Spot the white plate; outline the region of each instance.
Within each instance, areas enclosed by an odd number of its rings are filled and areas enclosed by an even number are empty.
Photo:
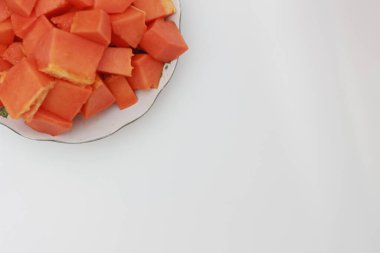
[[[99,114],[89,120],[85,120],[81,117],[75,120],[72,131],[62,135],[55,137],[41,133],[35,131],[26,126],[22,120],[17,120],[7,119],[0,117],[0,123],[22,136],[33,140],[44,141],[52,141],[66,143],[82,143],[94,141],[107,137],[115,133],[121,129],[137,120],[147,113],[154,103],[161,91],[163,90],[170,80],[175,70],[177,64],[177,60],[165,65],[158,89],[156,90],[144,91],[138,91],[137,95],[139,99],[138,103],[131,107],[122,111],[121,111],[115,106],[102,113]],[[181,10],[179,0],[174,0],[177,11],[172,17],[168,18],[173,21],[180,27]]]

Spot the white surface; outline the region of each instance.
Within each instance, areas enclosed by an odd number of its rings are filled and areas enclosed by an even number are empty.
[[[287,0],[249,0],[245,1],[205,0],[183,0],[183,31],[192,50],[180,62],[173,80],[147,116],[108,139],[90,144],[75,146],[34,142],[23,139],[0,127],[1,146],[0,176],[0,252],[9,253],[162,253],[285,253],[380,253],[380,183],[380,138],[379,87],[380,39],[380,2],[376,0]]]

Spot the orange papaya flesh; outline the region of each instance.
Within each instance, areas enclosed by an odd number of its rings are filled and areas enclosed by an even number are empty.
[[[11,17],[11,23],[15,34],[20,38],[24,38],[27,33],[37,19],[37,17],[32,15],[33,16],[26,17],[16,14],[12,14]]]
[[[97,70],[100,72],[111,74],[121,75],[126,76],[131,76],[132,74],[132,70],[133,68],[131,64],[131,60],[133,55],[132,49],[128,48],[113,48],[109,47],[108,49],[107,47],[100,62]]]
[[[176,11],[175,7],[172,1],[173,0],[135,0],[133,4],[133,5],[142,10],[146,13],[146,22],[150,22],[156,19],[160,18],[164,18],[169,16],[175,13]]]
[[[70,121],[65,120],[51,113],[41,109],[34,115],[34,117],[29,121],[24,122],[31,128],[36,131],[54,136],[60,135],[69,131],[72,129],[72,122]]]
[[[150,55],[157,60],[164,62],[170,62],[178,57],[188,50],[188,47],[175,23],[171,21],[166,21],[162,19],[158,19],[151,24],[140,43],[140,47],[144,50]]]
[[[37,17],[42,15],[51,16],[58,15],[68,10],[71,6],[68,0],[38,0],[35,7],[35,13]]]
[[[94,0],[68,0],[72,5],[76,7],[81,9],[86,8],[92,7],[94,4]]]
[[[54,86],[54,80],[46,75],[38,71],[34,62],[30,59],[25,58],[20,62],[9,70],[3,83],[0,88],[0,99],[4,104],[10,116],[15,119],[23,117],[25,113],[27,118],[30,118],[42,102],[48,91]],[[31,113],[27,112],[31,111]]]
[[[26,55],[31,55],[37,47],[42,37],[51,30],[53,29],[53,26],[48,19],[44,16],[40,16],[35,22],[28,32],[25,36],[23,42],[24,47]]]
[[[124,1],[116,0],[95,0],[94,3],[94,8],[98,9],[102,9],[108,13],[122,13],[131,5],[134,0],[122,0]]]
[[[78,36],[65,31],[54,28],[43,37],[40,42],[39,47],[35,50],[34,54],[39,70],[52,76],[63,79],[76,84],[85,85],[89,85],[93,84],[95,80],[97,67],[102,57],[105,47],[99,44],[82,38]]]
[[[111,39],[111,24],[109,15],[105,11],[96,9],[92,10],[79,11],[74,15],[73,22],[71,28],[71,33],[78,35],[84,38],[106,46],[110,45]]]
[[[51,22],[56,25],[56,27],[60,29],[65,31],[70,32],[74,17],[76,12],[68,12],[68,13],[58,16],[51,18]]]
[[[15,36],[10,19],[8,19],[0,23],[0,44],[6,45],[10,45],[14,40]]]
[[[7,61],[14,65],[15,65],[21,61],[25,56],[25,54],[23,46],[21,42],[13,42],[2,54],[2,58]]]
[[[113,75],[113,76],[106,77],[104,81],[116,100],[116,103],[121,110],[125,109],[137,103],[138,99],[135,93],[131,87],[130,86],[126,78],[122,76],[117,76]]]
[[[129,45],[134,48],[136,48],[140,42],[143,36],[147,29],[145,22],[145,13],[137,8],[130,6],[124,13],[120,14],[116,14],[111,16],[112,28],[113,34],[120,40],[125,44]]]
[[[37,1],[38,0],[4,0],[6,3],[11,12],[21,15],[26,16],[30,16],[34,8]]]
[[[127,79],[133,90],[148,90],[154,88],[158,88],[163,69],[164,63],[161,62],[154,59],[150,56],[146,54],[136,54],[132,59],[132,65],[133,67],[132,76]]]
[[[9,18],[10,16],[10,12],[4,0],[0,0],[0,22],[2,22]]]
[[[57,80],[53,89],[49,91],[49,92],[42,105],[41,104],[41,108],[54,114],[68,121],[72,121],[75,117],[80,111],[82,107],[87,101],[92,91],[90,87],[81,87],[62,80]]]
[[[86,119],[90,118],[99,113],[104,111],[113,105],[115,101],[114,97],[110,91],[104,83],[98,76],[93,86],[93,90],[90,96],[90,97],[86,103],[82,108],[81,113]]]

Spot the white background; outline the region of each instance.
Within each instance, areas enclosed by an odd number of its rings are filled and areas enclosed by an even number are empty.
[[[380,0],[241,0],[237,1],[215,0],[183,0],[183,32],[191,49],[181,60],[172,81],[148,115],[106,140],[78,146],[28,141],[14,134],[4,127],[0,127],[0,253],[196,253],[380,253],[380,70]]]

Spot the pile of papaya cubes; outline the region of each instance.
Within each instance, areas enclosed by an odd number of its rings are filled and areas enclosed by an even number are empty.
[[[86,120],[116,104],[121,109],[125,109],[137,103],[138,99],[135,93],[138,90],[149,90],[158,88],[164,65],[176,59],[186,51],[188,47],[175,23],[166,19],[177,11],[172,0],[0,0],[0,106],[4,107],[11,118],[23,120],[28,126],[37,131],[55,136],[72,130],[74,118],[81,114]]]

